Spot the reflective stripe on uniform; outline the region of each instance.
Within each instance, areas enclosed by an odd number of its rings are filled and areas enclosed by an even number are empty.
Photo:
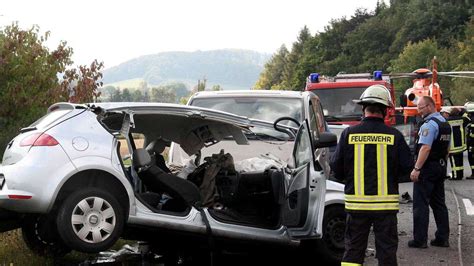
[[[349,134],[349,138],[348,143],[354,145],[354,195],[346,195],[346,208],[354,210],[398,210],[398,195],[388,195],[388,172],[387,145],[394,145],[395,139],[395,135],[385,134],[372,134]],[[377,195],[365,195],[364,181],[365,161],[365,145],[375,145],[377,165]]]
[[[360,266],[363,264],[348,262],[341,262],[341,266]]]
[[[457,153],[466,150],[466,145],[464,129],[463,124],[463,120],[461,119],[457,119],[459,120],[448,120],[448,122],[453,129],[454,131],[454,127],[459,127],[461,139],[461,143],[460,146],[455,146],[454,138],[454,134],[451,134],[450,150],[449,153]]]
[[[345,194],[345,200],[351,202],[392,202],[396,201],[398,202],[399,195],[398,194],[388,195],[367,195],[361,196],[353,195],[349,195]]]
[[[377,169],[378,191],[378,195],[384,195],[388,194],[387,181],[387,145],[385,144],[377,144]]]
[[[356,144],[354,147],[354,157],[355,155],[354,162],[354,186],[355,194],[358,195],[364,195],[364,145],[362,144]]]
[[[361,210],[372,211],[393,210],[399,210],[399,204],[397,199],[397,202],[390,202],[392,203],[386,202],[381,203],[375,202],[359,203],[345,202],[345,208],[349,210]]]

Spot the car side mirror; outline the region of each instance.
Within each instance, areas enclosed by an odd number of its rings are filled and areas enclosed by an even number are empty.
[[[404,95],[400,95],[400,106],[405,107],[407,106],[407,96],[403,94]]]
[[[315,149],[320,148],[335,146],[337,145],[337,135],[333,133],[329,132],[323,132],[319,134],[319,139],[314,141],[314,147]]]

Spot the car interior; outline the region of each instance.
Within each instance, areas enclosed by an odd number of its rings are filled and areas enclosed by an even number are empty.
[[[198,208],[206,207],[213,218],[222,222],[264,228],[277,228],[280,224],[280,211],[284,193],[284,176],[281,169],[271,168],[267,169],[262,172],[247,172],[239,173],[234,169],[231,155],[223,153],[211,155],[200,160],[200,149],[214,144],[225,138],[226,140],[233,139],[238,143],[246,144],[246,138],[241,129],[231,125],[204,120],[197,121],[188,117],[172,117],[161,114],[134,114],[134,126],[127,135],[128,141],[119,141],[123,145],[131,145],[126,153],[132,151],[131,162],[128,156],[120,154],[125,172],[135,188],[137,198],[153,212],[179,216],[184,216],[188,214],[192,206]],[[189,154],[196,154],[196,162],[197,168],[184,179],[171,172],[164,162],[162,152],[172,141],[178,143]],[[123,115],[115,115],[101,121],[108,127],[117,129],[122,128]],[[135,136],[140,136],[144,138],[140,147]],[[138,183],[133,177],[137,175]]]

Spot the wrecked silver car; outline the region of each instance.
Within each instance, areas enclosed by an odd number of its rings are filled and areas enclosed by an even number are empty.
[[[211,245],[220,241],[234,243],[264,243],[296,247],[302,240],[321,238],[325,193],[325,181],[329,172],[326,147],[334,145],[337,136],[327,132],[315,133],[306,120],[297,129],[280,123],[270,123],[218,111],[190,106],[144,103],[105,103],[94,105],[60,103],[49,107],[47,115],[22,131],[6,148],[0,171],[2,179],[0,190],[0,213],[3,217],[0,228],[4,231],[21,226],[29,247],[39,254],[64,254],[71,250],[93,253],[109,249],[119,237],[134,239],[159,239],[162,234],[188,239],[203,239]],[[280,167],[270,166],[261,171],[237,172],[232,152],[239,147],[252,147],[255,138],[266,138],[282,141],[293,139],[292,163]],[[160,152],[171,143],[176,143],[192,158],[197,169],[183,176],[168,169]],[[209,148],[223,140],[232,141],[236,146],[210,154],[201,153],[202,148]]]

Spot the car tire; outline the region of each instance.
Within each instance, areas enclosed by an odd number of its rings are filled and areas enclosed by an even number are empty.
[[[55,215],[30,215],[23,218],[21,229],[23,239],[27,247],[34,253],[40,256],[49,257],[62,257],[72,250],[66,246],[60,237],[56,229],[56,226],[50,226],[55,224]]]
[[[61,237],[68,246],[75,250],[88,253],[94,253],[106,250],[112,246],[120,237],[124,226],[124,217],[122,208],[117,199],[108,192],[99,188],[85,188],[69,195],[59,209],[57,220],[57,227]]]
[[[323,238],[320,240],[318,242],[319,249],[331,263],[340,263],[344,252],[344,241],[345,229],[346,213],[343,205],[336,205],[334,206],[330,206],[326,208],[323,220]]]

